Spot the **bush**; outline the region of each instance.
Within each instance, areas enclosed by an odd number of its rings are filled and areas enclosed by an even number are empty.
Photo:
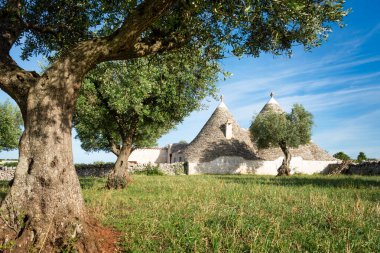
[[[74,165],[76,170],[87,169],[106,169],[114,166],[114,163],[110,163],[112,162],[108,163],[96,164],[91,164],[79,163]]]
[[[177,163],[173,166],[175,166],[174,169],[174,174],[177,175],[184,175],[186,174],[185,165],[186,164],[181,163]]]
[[[119,176],[114,176],[116,175],[110,174],[107,180],[106,187],[108,189],[122,189],[126,188],[129,183],[131,182],[129,178],[127,176],[123,177]]]
[[[347,161],[351,160],[351,159],[348,155],[343,152],[339,152],[335,154],[332,156],[343,161]]]
[[[95,165],[104,165],[115,164],[112,162],[106,162],[100,161],[96,161],[92,163]]]
[[[18,162],[6,162],[2,165],[5,167],[16,167],[18,164]]]
[[[360,163],[367,160],[367,158],[364,152],[361,152],[358,154],[357,161]]]
[[[149,176],[153,175],[157,175],[161,176],[165,174],[160,170],[160,169],[158,165],[154,165],[149,163],[141,170],[133,172],[135,173],[133,174],[144,175],[149,175]]]

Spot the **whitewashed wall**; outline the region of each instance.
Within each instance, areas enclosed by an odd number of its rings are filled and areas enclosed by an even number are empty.
[[[270,175],[277,175],[277,170],[281,165],[283,158],[281,157],[273,161],[256,161],[246,160],[240,157],[232,157],[220,157],[210,162],[204,163],[189,163],[188,168],[189,174],[247,174]],[[323,171],[328,165],[333,163],[337,163],[337,161],[312,161],[304,160],[300,157],[293,157],[290,164],[291,169],[291,173],[299,173],[308,174],[319,173]]]
[[[138,163],[138,164],[159,163],[166,163],[167,155],[167,149],[151,148],[147,148],[145,149],[137,149],[132,152],[128,160],[129,161],[133,161]]]
[[[263,163],[260,161],[256,161],[246,160],[242,157],[228,156],[222,156],[210,162],[202,163],[188,163],[188,174],[255,174],[255,170]]]

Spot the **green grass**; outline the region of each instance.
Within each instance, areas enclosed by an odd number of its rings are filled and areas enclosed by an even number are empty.
[[[286,178],[263,176],[153,176],[135,175],[133,183],[125,190],[107,190],[102,188],[105,183],[105,179],[95,178],[82,178],[81,182],[86,203],[91,212],[104,224],[123,232],[120,244],[122,249],[127,252],[380,252],[380,177],[316,176],[293,176]],[[0,195],[7,187],[0,184]]]

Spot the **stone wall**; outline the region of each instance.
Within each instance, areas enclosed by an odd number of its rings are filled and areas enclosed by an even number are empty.
[[[2,180],[9,181],[13,179],[15,171],[15,167],[1,167],[0,165],[0,180]]]
[[[79,177],[107,177],[109,172],[113,169],[113,164],[98,164],[100,165],[94,164],[81,164],[76,166],[76,170]],[[163,172],[163,174],[168,175],[179,175],[184,174],[184,163],[173,163],[169,164],[165,163],[163,164],[159,164],[159,170]],[[0,167],[0,180],[10,181],[14,177],[15,167]],[[129,171],[132,175],[135,171],[136,172],[145,170],[148,164],[141,164],[133,166],[129,167]],[[153,163],[149,166],[155,166]]]
[[[241,174],[276,175],[277,169],[281,164],[282,158],[272,161],[253,161],[245,160],[240,157],[221,157],[207,163],[190,163],[185,165],[184,163],[158,164],[159,168],[165,175],[180,175],[185,173],[185,166],[188,174]],[[321,173],[326,174],[369,175],[380,175],[380,161],[374,162],[365,162],[358,164],[346,164],[342,171],[339,167],[343,164],[331,164],[331,161],[310,161],[293,158],[291,163],[292,173],[302,173],[306,174]],[[83,177],[87,177],[91,176],[98,177],[106,177],[112,169],[113,164],[95,165],[77,165],[76,168],[78,176]],[[14,177],[15,167],[0,167],[0,180],[10,181]],[[130,173],[141,171],[146,169],[146,165],[137,165],[130,168]]]
[[[359,164],[351,164],[346,172],[346,174],[366,175],[380,175],[380,161],[376,161],[378,162],[363,162]]]
[[[244,158],[236,156],[222,156],[209,162],[197,163],[188,163],[188,174],[192,175],[197,174],[256,174],[258,168],[262,165],[263,161],[257,160],[245,160]]]
[[[181,162],[177,162],[175,163],[162,163],[157,165],[153,164],[141,164],[135,165],[129,169],[130,174],[131,173],[140,172],[146,170],[147,166],[151,166],[150,167],[154,166],[158,166],[158,169],[166,175],[180,175],[185,174],[184,165],[185,164]]]
[[[113,164],[81,164],[79,165],[75,165],[77,173],[78,176],[81,177],[107,177],[109,172],[113,169]]]
[[[380,175],[380,161],[377,161],[373,162],[364,162],[356,164],[356,163],[349,162],[345,162],[337,164],[330,165],[323,173],[324,174],[336,174],[357,175]]]
[[[159,170],[163,172],[163,174],[168,175],[177,175],[184,174],[184,163],[170,163],[172,164],[164,163],[159,164],[149,163],[144,164],[138,164],[134,165],[132,164],[129,168],[129,173],[133,174],[134,173],[143,171],[147,169],[147,166],[150,167],[158,166]],[[83,177],[93,176],[96,177],[106,177],[113,167],[113,164],[95,165],[89,164],[91,165],[80,165],[76,166],[78,176]]]

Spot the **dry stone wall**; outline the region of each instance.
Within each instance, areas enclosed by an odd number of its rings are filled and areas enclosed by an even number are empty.
[[[113,164],[81,164],[76,165],[76,169],[78,177],[107,177],[113,167]],[[159,164],[159,170],[163,172],[163,174],[168,175],[179,175],[184,174],[184,163],[173,163],[169,164],[163,163],[165,164]],[[0,180],[9,181],[13,179],[16,167],[0,167]],[[148,164],[140,164],[129,168],[129,172],[132,174],[136,172],[145,170]],[[149,166],[155,166],[154,164]]]
[[[376,161],[378,162],[365,162],[358,164],[354,164],[350,165],[347,171],[346,170],[346,174],[366,175],[380,175],[380,161]]]
[[[0,165],[0,180],[9,181],[13,179],[15,171],[15,167],[1,167]]]
[[[271,161],[269,165],[267,161],[247,161],[241,158],[236,157],[231,159],[226,159],[226,156],[211,162],[203,164],[191,163],[186,165],[183,163],[159,164],[159,170],[168,175],[180,175],[186,173],[186,166],[189,174],[251,174],[276,174],[276,169],[281,163],[281,159],[275,161]],[[380,175],[380,161],[374,162],[365,162],[358,164],[348,164],[344,163],[334,164],[330,164],[322,174],[335,174],[358,175]],[[112,169],[112,164],[106,164],[102,165],[80,165],[76,166],[78,176],[83,177],[106,177]],[[8,181],[14,178],[15,167],[0,167],[0,180]],[[139,165],[129,169],[131,173],[132,173],[146,169],[146,165]],[[299,172],[306,173],[303,171],[296,171],[293,172]]]
[[[335,174],[356,175],[380,175],[380,161],[376,161],[374,162],[364,162],[356,164],[357,163],[348,162],[344,162],[337,164],[333,164],[329,165],[323,173],[324,174],[330,174],[328,175]]]

